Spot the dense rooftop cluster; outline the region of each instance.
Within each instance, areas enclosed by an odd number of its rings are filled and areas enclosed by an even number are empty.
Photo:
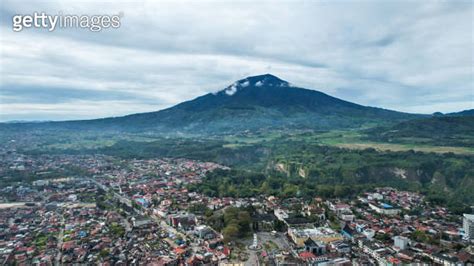
[[[187,189],[189,185],[197,183],[210,171],[227,168],[218,164],[184,159],[170,159],[128,160],[101,155],[26,155],[4,150],[1,154],[0,171],[4,185],[0,189],[0,256],[2,264],[90,264],[99,263],[120,265],[139,264],[172,265],[223,265],[235,263],[278,265],[291,263],[318,265],[382,264],[431,263],[449,264],[473,262],[474,257],[469,232],[471,223],[469,215],[461,216],[452,214],[446,209],[427,202],[421,194],[387,187],[364,193],[353,199],[307,198],[281,198],[264,195],[246,198],[212,197]]]

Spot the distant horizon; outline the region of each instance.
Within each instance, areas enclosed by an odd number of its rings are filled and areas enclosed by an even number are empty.
[[[83,119],[77,119],[71,118],[73,119],[59,120],[18,120],[0,121],[0,123],[33,123],[54,122],[58,122],[77,121],[88,120],[105,119],[109,118],[120,117],[144,113],[158,112],[166,109],[171,108],[181,103],[194,100],[204,95],[200,95],[192,99],[187,100],[165,108],[157,110],[146,111],[137,113],[128,113],[123,115],[103,117],[99,117]],[[275,76],[275,77],[280,79],[281,78],[271,73],[264,73],[266,74],[261,74],[244,77],[238,80],[234,81],[234,83],[238,81],[246,79],[252,77],[267,75]],[[363,105],[368,107],[372,107],[399,112],[406,113],[398,110],[392,109],[377,106]],[[290,82],[291,86],[297,88],[316,91],[323,92],[315,89],[305,88],[295,85]],[[464,111],[472,110],[474,109],[464,109],[451,112],[445,112],[447,113],[442,112],[440,113],[445,114],[456,113]],[[431,115],[438,112],[434,112],[432,113],[411,113],[409,114]],[[214,93],[226,90],[226,88],[222,88],[210,93]],[[226,87],[232,86],[233,83],[231,83]],[[328,94],[330,97],[335,97],[329,94]],[[346,101],[345,99],[338,99]],[[358,103],[354,104],[362,105]],[[281,79],[285,82],[286,80]]]

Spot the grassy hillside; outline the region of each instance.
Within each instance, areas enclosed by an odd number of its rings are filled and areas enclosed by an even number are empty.
[[[439,146],[453,146],[474,147],[474,116],[460,116],[458,117],[444,116],[442,117],[435,117],[405,121],[390,127],[381,127],[370,129],[366,131],[369,140],[390,143],[423,144],[427,144]]]

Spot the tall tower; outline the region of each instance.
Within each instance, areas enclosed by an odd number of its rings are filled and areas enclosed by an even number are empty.
[[[465,238],[468,240],[474,240],[474,214],[464,214],[463,217],[463,227],[465,234]]]

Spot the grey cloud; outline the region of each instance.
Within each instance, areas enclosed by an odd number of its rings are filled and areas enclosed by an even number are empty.
[[[84,88],[64,87],[25,86],[11,85],[6,84],[0,87],[2,98],[10,103],[45,103],[49,104],[60,103],[70,103],[78,100],[89,101],[118,101],[126,99],[130,101],[131,100],[145,104],[156,104],[157,106],[168,103],[160,99],[141,96],[131,92],[115,91],[103,91]]]
[[[232,2],[203,1],[199,2],[104,2],[70,1],[66,3],[56,1],[22,2],[5,0],[0,9],[0,42],[2,46],[1,70],[2,88],[7,84],[18,86],[0,93],[2,104],[33,101],[37,94],[46,95],[45,105],[56,103],[59,113],[63,102],[81,100],[84,107],[95,98],[112,102],[121,98],[132,99],[129,106],[130,112],[163,108],[225,87],[232,82],[245,76],[271,72],[297,85],[320,90],[341,98],[362,104],[413,112],[456,111],[462,109],[473,108],[472,49],[472,1],[436,2],[389,1],[381,2],[292,2],[288,1]],[[50,14],[60,12],[78,14],[112,14],[124,11],[121,29],[92,33],[86,30],[58,30],[54,32],[27,30],[17,34],[11,31],[11,15],[18,13],[30,13],[34,11],[44,11]],[[97,116],[115,115],[114,110],[105,108],[96,112]],[[63,88],[64,93],[54,96],[56,88]],[[70,119],[75,118],[74,112],[69,110]],[[49,111],[44,113],[45,118],[51,116]],[[154,100],[160,101],[155,108]],[[472,101],[457,101],[464,98]]]

